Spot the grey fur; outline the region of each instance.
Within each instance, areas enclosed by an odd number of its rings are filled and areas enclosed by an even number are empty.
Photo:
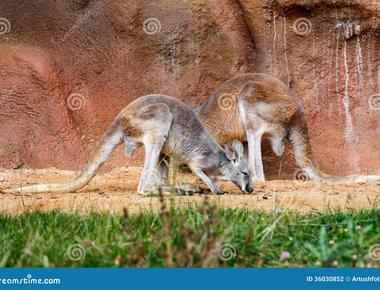
[[[130,157],[141,144],[145,147],[145,156],[144,169],[138,187],[140,193],[155,190],[158,184],[154,175],[158,172],[158,178],[167,179],[167,162],[160,162],[160,159],[175,158],[181,162],[187,164],[191,170],[195,174],[205,182],[213,193],[218,194],[220,190],[216,183],[216,176],[224,175],[242,190],[247,193],[252,192],[252,188],[247,166],[239,153],[232,147],[228,148],[233,154],[235,158],[228,158],[225,152],[207,130],[193,111],[183,103],[172,97],[161,95],[150,95],[141,97],[134,101],[118,114],[97,145],[88,163],[82,172],[75,180],[58,184],[46,184],[29,186],[5,190],[4,192],[17,193],[58,192],[75,191],[86,185],[93,177],[115,148],[124,142],[126,155]],[[239,148],[241,144],[235,142],[234,147]]]

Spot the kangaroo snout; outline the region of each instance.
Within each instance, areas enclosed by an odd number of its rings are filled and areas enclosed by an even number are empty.
[[[252,186],[251,185],[247,185],[246,187],[242,189],[243,192],[249,194],[253,192],[254,190]]]

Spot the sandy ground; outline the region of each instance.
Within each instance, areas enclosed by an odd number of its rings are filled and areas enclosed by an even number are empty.
[[[210,202],[223,207],[234,208],[263,210],[268,211],[282,209],[290,209],[302,212],[320,212],[326,210],[349,210],[368,209],[379,206],[380,182],[353,184],[344,184],[311,182],[286,180],[256,183],[254,194],[246,195],[241,194],[238,189],[228,182],[220,181],[221,187],[230,193],[220,196],[210,196]],[[17,214],[33,210],[47,211],[57,209],[67,212],[74,212],[87,213],[92,211],[99,212],[122,212],[125,207],[131,213],[149,209],[156,210],[160,208],[159,197],[150,197],[138,195],[135,191],[142,168],[132,167],[127,168],[117,168],[106,174],[96,176],[88,186],[77,192],[60,194],[52,193],[37,194],[26,196],[17,196],[10,194],[1,194],[0,212],[11,214]],[[64,171],[53,169],[34,170],[23,169],[18,170],[0,171],[0,185],[2,189],[22,185],[47,182],[61,182],[75,177],[78,173],[73,171]],[[196,194],[192,196],[181,196],[171,195],[167,197],[173,205],[180,206],[196,205],[203,202],[204,195]],[[190,174],[182,174],[176,179],[182,182],[195,183],[205,187]]]

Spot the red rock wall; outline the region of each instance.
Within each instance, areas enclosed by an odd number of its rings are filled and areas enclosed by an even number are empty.
[[[52,166],[64,169],[77,169],[81,168],[100,134],[117,113],[132,100],[142,95],[157,92],[177,97],[190,105],[198,105],[222,82],[239,73],[250,72],[264,72],[276,75],[289,85],[303,100],[309,124],[313,149],[318,163],[326,172],[338,174],[355,173],[379,173],[380,124],[379,95],[380,90],[379,43],[379,1],[247,0],[215,0],[101,1],[89,0],[25,1],[0,2],[0,145],[0,168],[24,166],[39,168]],[[284,157],[276,158],[266,149],[266,171],[271,175],[290,174],[294,171],[292,155],[288,152]],[[118,149],[108,165],[141,164],[141,152],[128,161]]]

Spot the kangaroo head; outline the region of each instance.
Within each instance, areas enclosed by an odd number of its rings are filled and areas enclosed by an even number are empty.
[[[224,167],[224,173],[226,177],[230,180],[245,193],[251,193],[253,190],[251,183],[251,179],[246,162],[244,161],[243,154],[244,149],[242,144],[238,141],[234,140],[231,146],[225,143],[224,151],[228,160]]]

